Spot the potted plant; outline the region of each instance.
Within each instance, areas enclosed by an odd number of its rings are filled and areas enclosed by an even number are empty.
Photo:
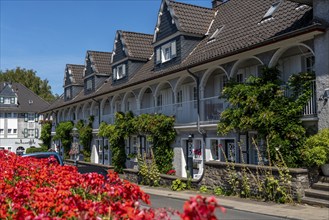
[[[308,138],[305,143],[302,153],[303,158],[305,161],[307,166],[316,166],[321,167],[322,171],[325,176],[329,176],[329,128],[327,128],[322,130],[315,135]]]

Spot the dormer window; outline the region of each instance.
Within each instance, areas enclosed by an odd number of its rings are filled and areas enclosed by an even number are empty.
[[[86,87],[87,91],[91,91],[92,89],[92,79],[88,79],[86,82]]]
[[[163,63],[167,62],[176,57],[176,40],[169,42],[157,48],[156,49],[156,64]]]
[[[0,97],[0,103],[3,104],[15,104],[15,97]]]
[[[113,69],[113,79],[116,80],[122,79],[122,78],[126,76],[126,65],[124,64],[120,64],[122,65],[119,65]]]
[[[263,21],[267,19],[272,18],[272,16],[277,9],[281,2],[279,1],[275,3],[271,5],[271,6],[263,17],[262,20]]]

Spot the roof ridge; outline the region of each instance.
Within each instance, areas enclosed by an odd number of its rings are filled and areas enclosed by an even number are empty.
[[[67,64],[65,65],[78,66],[83,66],[84,67],[86,65],[80,64]]]
[[[111,54],[113,52],[101,51],[91,50],[87,50],[87,52],[92,52],[105,53],[110,53]]]
[[[198,8],[206,9],[210,11],[214,11],[215,9],[202,6],[190,4],[188,3],[180,2],[172,0],[169,0],[169,3],[179,4],[184,5],[186,5]]]
[[[123,33],[129,33],[143,35],[153,36],[153,34],[149,34],[140,32],[129,31],[119,30]]]

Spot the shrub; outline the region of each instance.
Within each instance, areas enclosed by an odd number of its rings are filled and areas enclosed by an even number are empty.
[[[202,193],[207,193],[208,191],[207,186],[203,185],[199,188],[199,191]]]
[[[157,210],[141,207],[140,201],[150,205],[149,196],[142,191],[138,186],[125,180],[121,180],[116,172],[109,171],[106,180],[102,175],[95,173],[79,174],[75,166],[61,166],[56,163],[52,163],[55,158],[38,159],[31,157],[20,157],[3,149],[0,153],[0,219],[100,219],[143,219],[147,220],[156,219],[169,219],[168,212],[165,208]],[[197,216],[193,219],[217,219],[214,215],[216,208],[220,208],[223,213],[224,208],[217,204],[216,200],[212,197],[208,198],[198,196],[191,199],[184,204],[184,210],[182,213],[176,212],[171,213],[177,214],[183,219],[191,219],[190,217]]]
[[[312,136],[307,139],[301,153],[305,162],[305,165],[310,166],[320,166],[329,162],[329,128],[327,128],[322,130],[317,134]]]
[[[175,179],[177,180],[172,181],[171,189],[174,191],[181,191],[186,189],[186,183],[185,183],[181,180],[179,179]]]
[[[220,195],[224,195],[225,194],[224,190],[220,187],[215,187],[213,191],[215,195],[219,196]]]
[[[48,151],[48,147],[44,145],[39,148],[37,148],[33,147],[33,148],[31,147],[26,149],[26,153],[28,154],[31,153],[42,152],[46,152]]]

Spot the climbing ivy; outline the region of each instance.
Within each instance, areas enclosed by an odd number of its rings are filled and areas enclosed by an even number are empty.
[[[91,115],[88,120],[88,124],[84,124],[83,120],[79,120],[76,125],[77,130],[78,128],[79,140],[80,144],[84,147],[83,148],[82,152],[84,156],[84,160],[88,162],[90,162],[91,150],[92,132],[92,124],[94,120],[94,116],[92,115]]]
[[[67,158],[68,158],[68,154],[71,146],[72,141],[72,137],[71,132],[73,128],[73,122],[69,121],[65,121],[67,122],[60,122],[56,128],[56,135],[54,136],[54,140],[60,140],[63,148],[64,148],[64,157]]]
[[[113,125],[108,125],[103,122],[100,126],[98,135],[102,137],[108,137],[112,152],[112,161],[116,171],[122,171],[125,167],[126,154],[125,151],[125,139],[132,135],[142,135],[147,136],[148,141],[153,142],[154,157],[160,172],[165,173],[172,169],[172,163],[174,154],[171,145],[177,135],[174,129],[174,117],[171,117],[160,114],[143,114],[136,117],[130,112],[125,113],[119,112],[116,113],[115,122]]]
[[[300,155],[298,155],[298,150],[304,142],[305,138],[305,130],[300,119],[304,107],[311,97],[311,82],[314,78],[314,73],[301,73],[292,75],[289,79],[287,87],[283,87],[279,77],[281,72],[276,68],[271,68],[264,66],[259,77],[250,76],[245,83],[230,82],[224,89],[222,93],[224,98],[229,101],[230,107],[223,111],[221,115],[221,119],[218,125],[218,133],[225,134],[232,131],[245,132],[252,130],[257,131],[260,138],[269,142],[271,158],[275,161],[275,148],[279,148],[285,160],[290,167],[294,167],[300,165]]]
[[[42,123],[41,131],[40,140],[42,140],[43,144],[43,146],[46,146],[48,150],[51,146],[51,136],[52,122],[50,121],[45,121],[43,122]]]

